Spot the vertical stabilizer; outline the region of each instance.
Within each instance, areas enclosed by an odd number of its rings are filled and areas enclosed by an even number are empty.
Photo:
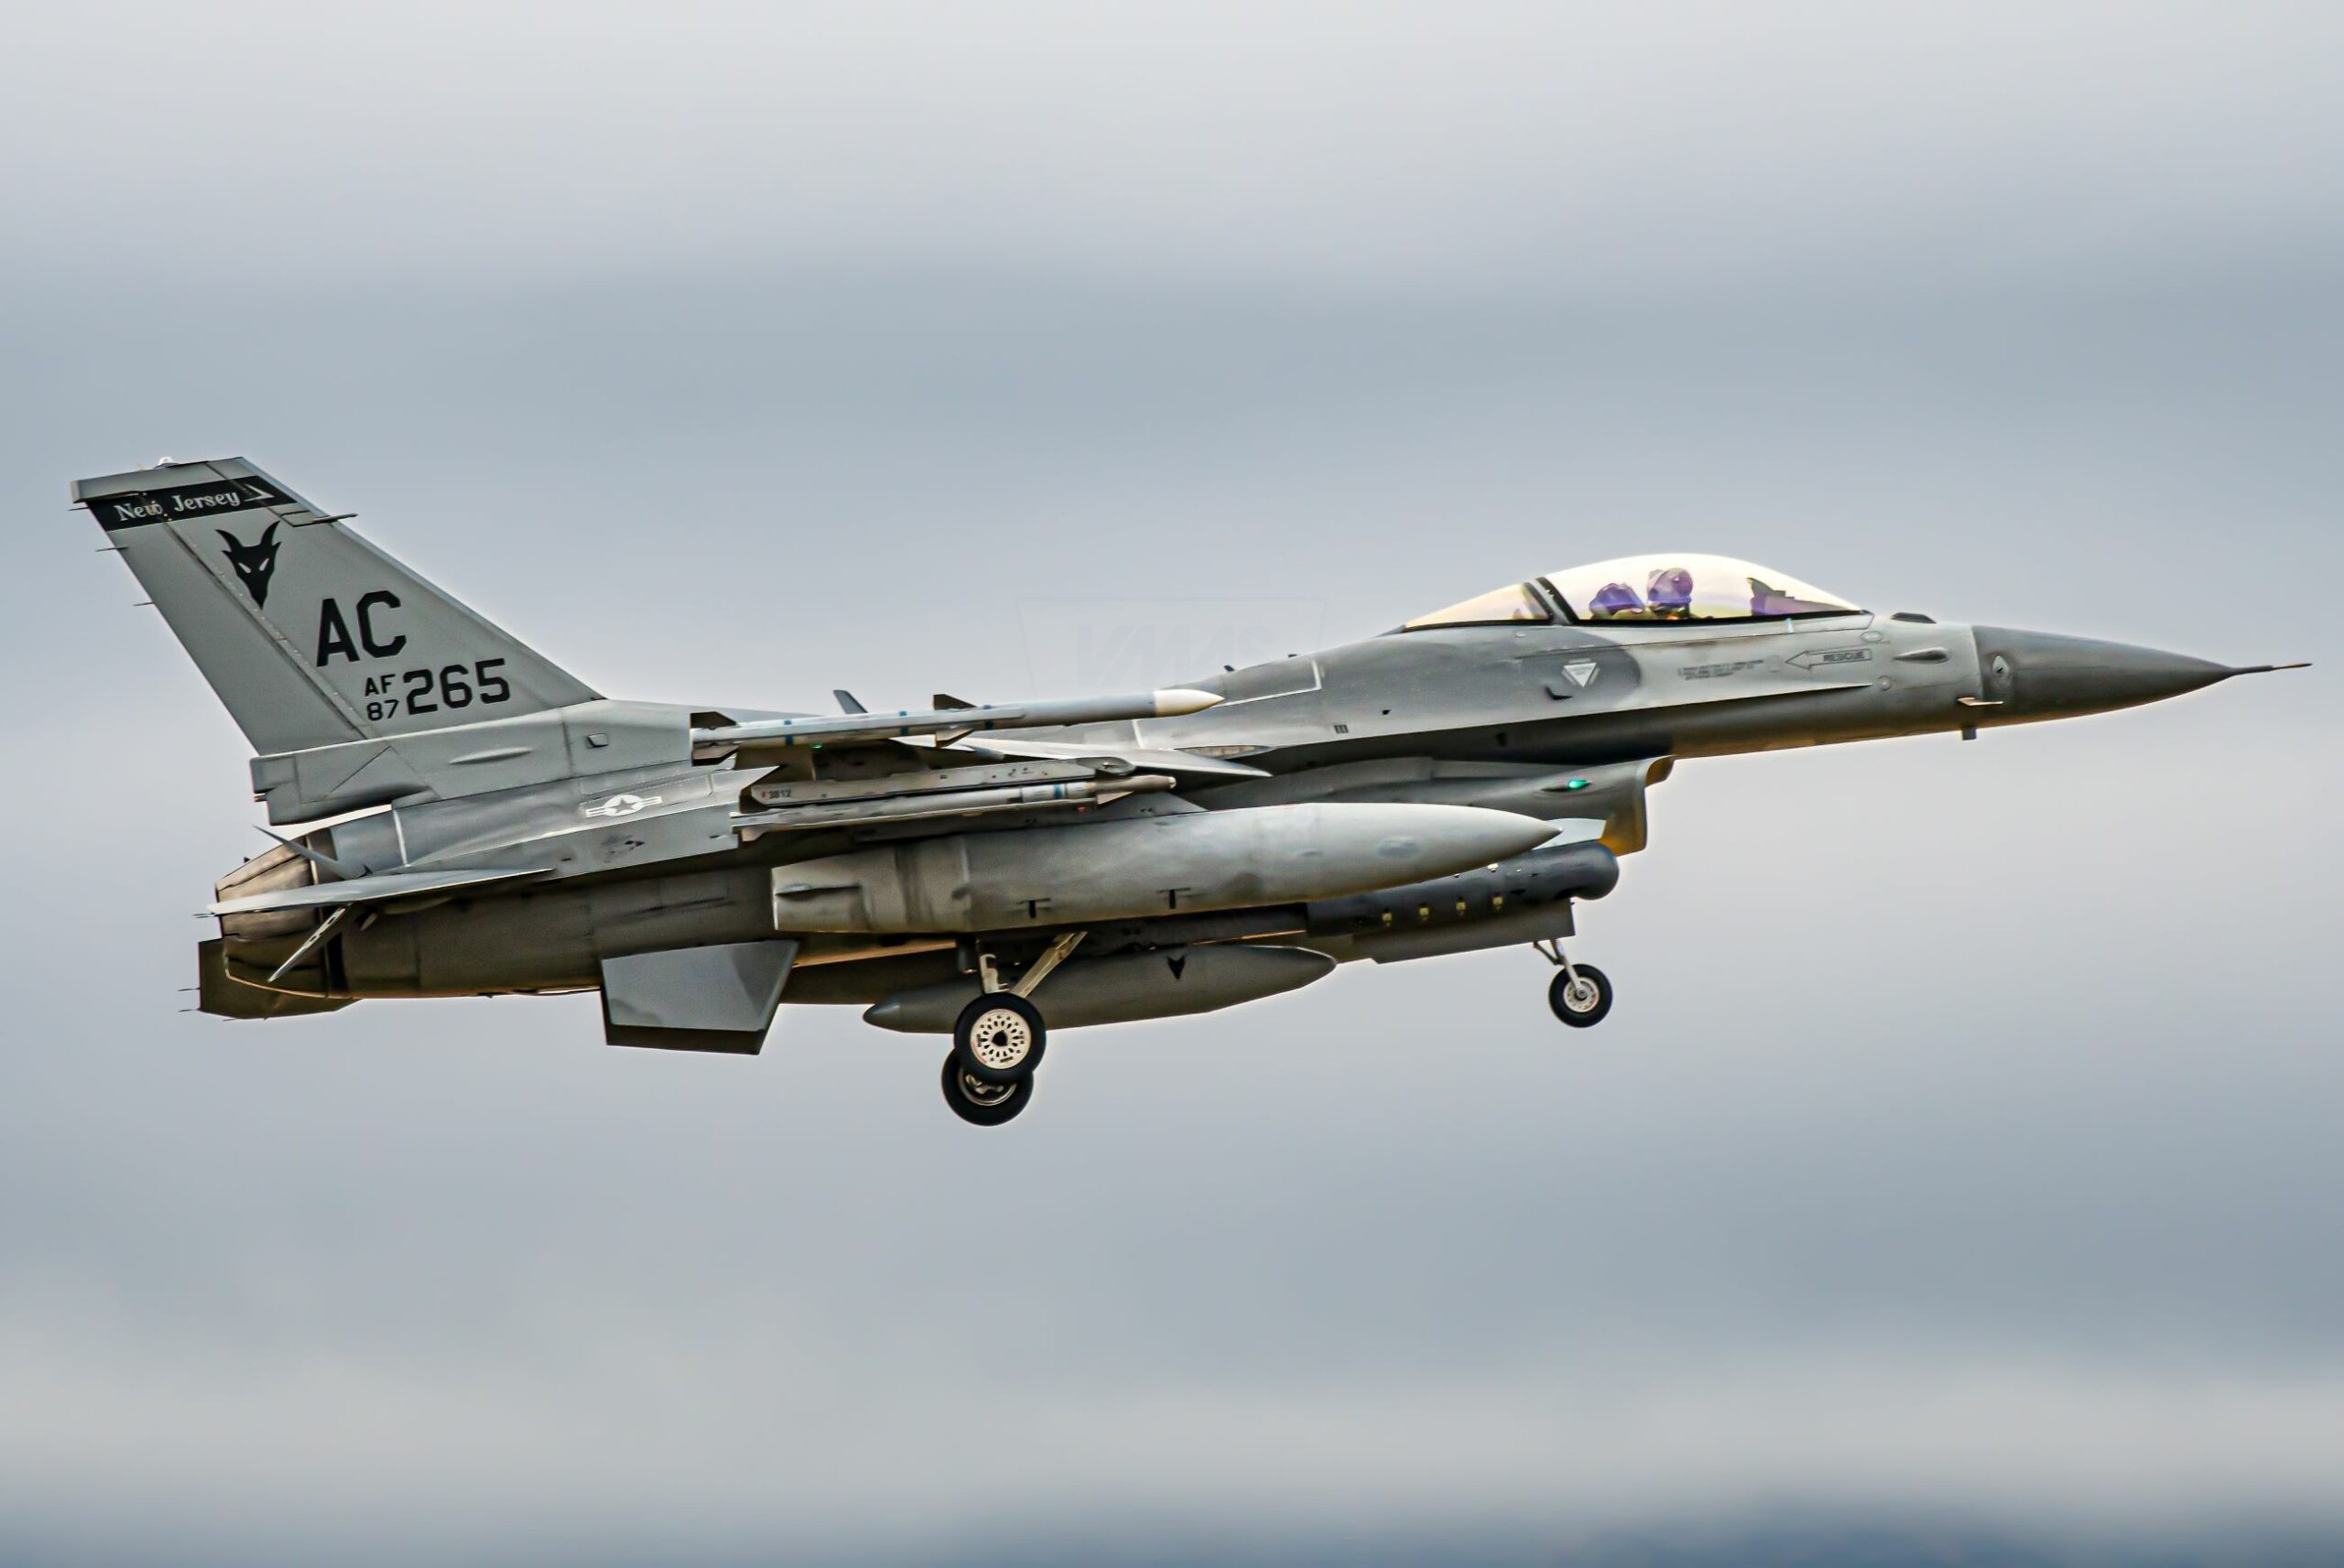
[[[242,458],[159,467],[76,481],[72,498],[93,514],[257,752],[287,752],[536,712],[597,699],[595,692]]]

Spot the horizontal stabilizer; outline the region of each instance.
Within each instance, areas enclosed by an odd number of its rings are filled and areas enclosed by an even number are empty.
[[[460,892],[543,876],[542,870],[472,869],[461,870],[396,871],[308,886],[291,888],[215,903],[205,913],[216,916],[308,908],[327,908],[446,895]]]
[[[266,988],[234,978],[226,964],[224,941],[216,937],[199,944],[199,1011],[214,1016],[242,1020],[290,1017],[331,1012],[352,1006],[355,997],[309,996]]]

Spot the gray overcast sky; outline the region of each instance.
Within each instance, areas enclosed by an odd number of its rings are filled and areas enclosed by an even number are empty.
[[[1586,1530],[1796,1509],[2157,1534],[2240,1521],[2344,1530],[2344,1169],[2337,979],[2344,392],[2344,14],[2332,5],[396,7],[224,5],[52,7],[11,20],[0,85],[0,480],[16,553],[0,589],[1,730],[19,780],[0,1076],[0,1556],[94,1562],[867,1556],[1004,1562],[1193,1539],[1534,1552]],[[1282,654],[1576,560],[1678,546],[1760,558],[1873,606],[2323,666],[2070,726],[1688,765],[1655,797],[1655,845],[1582,924],[1623,998],[1602,1031],[1565,1039],[1523,952],[1360,970],[1250,1011],[1065,1036],[1031,1115],[988,1138],[937,1104],[934,1047],[809,1009],[750,1062],[606,1051],[589,1000],[366,1004],[325,1021],[241,1027],[178,1012],[210,881],[258,844],[239,739],[64,487],[161,454],[249,454],[603,688],[624,696],[808,708],[1178,678],[1210,648]]]

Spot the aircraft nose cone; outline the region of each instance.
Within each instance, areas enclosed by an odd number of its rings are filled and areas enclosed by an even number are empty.
[[[2002,703],[2011,718],[2050,718],[2085,714],[2151,702],[2197,690],[2240,672],[2221,664],[2162,650],[2065,635],[1990,627],[1974,628],[1985,699]]]

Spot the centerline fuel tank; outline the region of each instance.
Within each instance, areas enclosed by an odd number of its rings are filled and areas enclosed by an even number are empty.
[[[1554,837],[1547,824],[1510,813],[1445,805],[1313,803],[1182,814],[1068,827],[958,835],[876,847],[778,867],[773,873],[775,926],[783,932],[886,933],[996,931],[1304,902],[1415,882],[1509,859]]]
[[[1034,997],[1052,1030],[1200,1013],[1264,999],[1313,983],[1335,969],[1335,959],[1305,947],[1213,946],[1173,948],[1069,962],[1050,975]],[[962,1009],[981,992],[978,979],[972,976],[891,995],[863,1013],[865,1022],[902,1033],[950,1033]]]

